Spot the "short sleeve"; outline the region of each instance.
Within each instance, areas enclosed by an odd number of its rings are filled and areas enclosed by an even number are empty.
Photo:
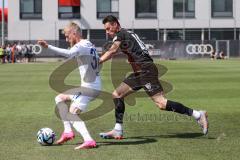
[[[123,41],[124,40],[124,36],[122,32],[121,31],[115,34],[117,35],[113,38],[113,42],[118,41]]]

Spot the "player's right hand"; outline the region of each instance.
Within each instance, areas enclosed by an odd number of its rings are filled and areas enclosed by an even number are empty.
[[[38,40],[38,42],[37,43],[43,47],[46,48],[48,48],[48,43],[46,41],[42,40]]]

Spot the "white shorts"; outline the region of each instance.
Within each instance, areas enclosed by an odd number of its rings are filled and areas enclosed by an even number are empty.
[[[98,90],[93,89],[89,88],[81,87],[80,88],[72,90],[72,91],[70,92],[75,94],[70,94],[70,98],[72,102],[71,105],[71,107],[75,107],[81,110],[81,112],[86,112],[87,110],[88,103],[96,98],[100,93],[100,91]]]

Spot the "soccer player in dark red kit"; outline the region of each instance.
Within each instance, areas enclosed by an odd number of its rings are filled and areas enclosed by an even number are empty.
[[[133,69],[133,73],[126,77],[120,85],[114,90],[112,94],[115,107],[115,116],[116,120],[115,127],[111,131],[104,133],[100,133],[101,138],[108,138],[123,139],[123,119],[125,108],[124,97],[142,88],[143,88],[156,105],[162,110],[170,111],[194,117],[202,128],[203,134],[208,134],[208,125],[207,112],[194,110],[178,102],[172,101],[165,98],[162,86],[159,81],[158,76],[158,70],[155,65],[152,58],[150,57],[145,45],[135,33],[126,29],[122,28],[117,18],[111,15],[109,15],[103,19],[104,28],[109,37],[113,38],[113,43],[109,49],[100,57],[100,64],[112,58],[112,56],[120,51],[127,55],[129,62]]]

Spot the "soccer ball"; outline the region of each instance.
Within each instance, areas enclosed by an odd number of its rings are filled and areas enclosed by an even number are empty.
[[[42,144],[40,145],[46,145],[44,146],[48,145],[52,145],[54,143],[55,139],[55,134],[53,130],[49,128],[43,128],[39,130],[37,134],[37,139],[38,143]]]

